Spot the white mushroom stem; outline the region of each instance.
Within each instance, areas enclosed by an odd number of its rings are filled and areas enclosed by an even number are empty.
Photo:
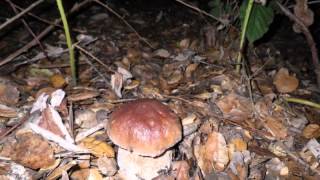
[[[169,169],[171,165],[172,155],[172,151],[167,151],[163,154],[160,156],[155,158],[151,157],[140,156],[140,155],[130,152],[119,147],[118,151],[117,160],[119,168],[119,174],[124,177],[125,180],[136,180],[145,179],[147,180],[152,179],[158,176],[160,170],[165,170]]]

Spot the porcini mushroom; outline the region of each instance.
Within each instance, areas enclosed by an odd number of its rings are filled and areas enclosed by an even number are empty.
[[[149,99],[140,99],[128,103],[121,106],[111,114],[111,118],[107,123],[106,127],[108,135],[113,142],[115,144],[119,146],[117,157],[118,164],[120,169],[120,174],[124,175],[126,179],[137,179],[141,178],[146,179],[151,179],[157,176],[159,170],[169,168],[171,163],[171,156],[172,152],[167,150],[181,140],[182,136],[182,127],[179,118],[166,106],[157,100]]]

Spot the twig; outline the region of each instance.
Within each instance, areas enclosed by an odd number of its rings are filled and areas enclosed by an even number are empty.
[[[24,19],[25,18],[21,18],[21,20],[23,24],[25,27],[36,41],[40,47],[47,59],[49,59],[47,52],[46,53],[45,49],[42,44],[32,30],[28,24]],[[18,14],[18,12],[16,8],[12,2],[10,1],[12,0],[6,0],[9,4],[15,13]]]
[[[47,24],[57,26],[55,27],[63,28],[63,26],[58,24],[55,24],[50,21],[40,17],[30,12],[27,13],[27,14],[35,19],[39,21]],[[74,32],[83,33],[84,33],[87,31],[75,28],[70,29]],[[20,10],[21,11],[24,9],[19,6],[13,3],[12,3],[14,7]]]
[[[177,2],[187,7],[196,11],[209,17],[225,25],[228,25],[230,23],[229,20],[225,19],[222,19],[214,16],[202,10],[187,3],[182,1],[183,0],[174,0]]]
[[[319,58],[317,52],[316,44],[308,28],[300,19],[290,12],[290,10],[289,10],[280,3],[278,1],[277,4],[279,7],[288,18],[292,20],[299,25],[304,35],[311,50],[313,66],[315,67],[314,71],[316,75],[317,83],[319,89],[320,87],[320,71]]]
[[[0,134],[0,144],[4,137],[6,137],[8,135],[20,126],[26,122],[29,118],[29,114],[26,114],[17,124],[13,126],[9,129],[3,133]]]
[[[5,27],[11,23],[18,19],[25,14],[30,11],[35,7],[42,3],[43,2],[45,1],[43,0],[39,0],[35,2],[29,6],[29,7],[22,11],[20,13],[9,19],[4,23],[0,25],[0,31]]]
[[[76,44],[73,45],[82,52],[90,57],[96,61],[107,69],[107,71],[112,72],[114,73],[115,71],[113,70],[99,59],[91,53],[86,50],[78,45]]]
[[[89,64],[92,68],[92,69],[96,71],[100,77],[104,80],[105,83],[109,84],[107,79],[98,69],[93,63],[88,60],[89,59],[84,58],[84,59],[88,65]],[[81,47],[77,45],[74,45],[75,47],[85,54],[87,55],[89,54],[86,54],[90,52],[86,52],[84,51],[86,50]],[[109,71],[109,66],[108,69]]]
[[[9,62],[15,58],[28,50],[32,47],[36,45],[37,45],[36,41],[34,38],[33,40],[18,50],[11,54],[3,60],[0,62],[0,66],[1,66]],[[43,38],[46,35],[53,30],[55,26],[54,25],[50,25],[38,35],[37,36],[37,37],[39,40]],[[84,0],[79,4],[75,5],[70,11],[69,13],[73,13],[85,5],[92,1],[93,0]],[[54,24],[57,24],[61,22],[61,19],[56,19],[58,20],[55,20]]]
[[[85,138],[90,135],[100,130],[101,129],[103,129],[105,125],[105,122],[101,122],[103,123],[100,123],[94,127],[91,128],[83,132],[78,133],[75,139],[76,142],[78,143]]]
[[[102,6],[108,10],[112,13],[122,21],[123,21],[123,23],[131,29],[138,37],[138,38],[148,45],[150,48],[154,49],[154,47],[145,39],[147,38],[142,37],[133,27],[133,26],[128,23],[125,19],[111,8],[106,4],[103,3],[98,0],[92,0]]]

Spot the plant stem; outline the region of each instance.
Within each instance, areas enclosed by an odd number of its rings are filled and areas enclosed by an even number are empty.
[[[240,48],[238,54],[236,68],[236,72],[239,73],[240,73],[242,57],[243,57],[243,50],[245,41],[245,37],[248,23],[250,16],[254,1],[255,0],[249,0],[246,10],[244,21],[242,25],[241,35],[240,44]]]
[[[76,85],[77,80],[76,77],[76,68],[75,64],[74,47],[72,46],[72,42],[68,25],[66,16],[64,10],[62,2],[62,0],[56,0],[57,4],[60,14],[64,29],[66,38],[67,44],[69,51],[69,61],[71,69],[72,79],[72,85]]]
[[[310,106],[315,108],[320,109],[320,104],[318,103],[313,102],[303,99],[297,98],[293,98],[285,97],[284,99],[288,102],[298,103],[301,104]]]

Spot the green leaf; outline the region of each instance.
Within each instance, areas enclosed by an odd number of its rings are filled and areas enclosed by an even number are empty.
[[[251,14],[248,23],[246,34],[246,36],[249,42],[252,43],[259,39],[268,31],[269,27],[269,26],[272,22],[274,17],[274,13],[273,9],[269,6],[264,6],[255,3],[252,8]],[[244,18],[245,14],[245,10],[247,5],[247,0],[243,2],[240,8],[240,15],[241,23],[243,23]]]

